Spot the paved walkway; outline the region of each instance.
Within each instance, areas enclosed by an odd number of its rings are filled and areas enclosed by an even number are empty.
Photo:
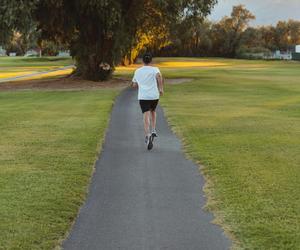
[[[83,206],[69,236],[63,243],[63,248],[73,250],[86,250],[93,249],[114,250],[118,249],[127,250],[150,250],[154,249],[187,250],[210,250],[229,249],[230,242],[219,227],[210,223],[213,218],[211,214],[202,210],[205,200],[202,190],[204,182],[203,177],[199,174],[197,166],[185,158],[182,152],[180,143],[168,126],[161,109],[158,109],[158,124],[157,129],[159,136],[152,151],[147,151],[144,144],[142,117],[136,98],[136,94],[134,90],[127,89],[119,96],[113,109],[111,120],[107,133],[105,142],[100,158],[96,164],[96,170],[93,176],[87,200]]]
[[[14,77],[4,78],[0,79],[0,83],[7,82],[15,81],[17,80],[24,79],[37,76],[44,75],[50,73],[64,70],[74,68],[74,65],[70,65],[68,66],[62,67],[51,70],[40,72],[32,73],[18,76]]]

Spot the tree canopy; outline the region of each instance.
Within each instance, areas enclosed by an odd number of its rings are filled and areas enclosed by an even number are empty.
[[[94,80],[104,80],[110,77],[116,65],[122,61],[131,63],[145,46],[158,46],[166,43],[171,26],[179,20],[188,16],[203,17],[207,15],[217,0],[72,0],[50,0],[46,1],[38,0],[0,0],[0,40],[1,44],[7,42],[16,32],[20,32],[25,37],[35,26],[41,33],[40,40],[51,40],[58,43],[67,45],[76,61],[77,67],[76,73],[84,78]]]
[[[150,44],[164,38],[164,34],[168,32],[170,25],[184,16],[206,16],[217,0],[103,0],[76,0],[72,1],[64,0],[49,1],[40,1],[35,12],[36,19],[42,32],[42,37],[47,39],[60,40],[64,43],[68,43],[77,65],[77,73],[87,79],[96,80],[103,80],[110,77],[116,64],[120,63],[126,56],[130,63],[145,45]]]
[[[20,32],[27,35],[31,32],[34,25],[34,21],[32,17],[32,12],[36,6],[38,0],[24,0],[20,1],[14,0],[0,0],[0,44],[5,44],[13,35],[14,31]]]

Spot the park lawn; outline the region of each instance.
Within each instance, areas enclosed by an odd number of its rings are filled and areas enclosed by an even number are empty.
[[[107,88],[90,91],[28,91],[0,92],[0,216],[1,220],[0,227],[0,249],[52,249],[60,243],[77,215],[78,209],[84,200],[96,157],[100,149],[114,99],[120,90]]]
[[[73,60],[69,57],[64,58],[58,57],[45,57],[41,58],[31,57],[0,57],[0,79],[14,77],[29,74],[46,71],[56,69],[73,64]],[[66,73],[67,74],[71,72],[69,69]]]
[[[165,78],[193,78],[191,82],[178,85],[166,85],[165,94],[161,101],[170,123],[174,130],[183,140],[187,154],[201,165],[202,172],[206,175],[206,186],[205,190],[208,198],[208,207],[216,216],[215,222],[221,224],[233,240],[235,249],[300,249],[300,66],[299,62],[233,60],[229,59],[209,58],[200,59],[194,58],[157,58],[154,62],[161,70]],[[133,72],[140,64],[125,68],[118,68],[116,74],[122,76],[131,78]]]
[[[214,212],[217,217],[216,222],[221,224],[234,241],[234,249],[300,249],[300,67],[300,62],[272,62],[218,59],[205,59],[198,62],[204,62],[209,60],[226,64],[209,67],[205,66],[178,68],[161,68],[166,77],[191,77],[194,81],[183,84],[166,86],[162,104],[172,127],[183,140],[187,154],[202,165],[202,170],[206,177],[206,193],[208,197],[208,208]],[[184,58],[170,59],[177,62],[186,61]]]

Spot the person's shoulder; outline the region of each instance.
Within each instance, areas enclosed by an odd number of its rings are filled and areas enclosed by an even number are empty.
[[[144,67],[145,66],[142,66],[138,68],[135,70],[136,73],[142,71],[143,71]]]
[[[157,73],[161,72],[160,71],[160,69],[156,66],[152,66],[153,70]]]

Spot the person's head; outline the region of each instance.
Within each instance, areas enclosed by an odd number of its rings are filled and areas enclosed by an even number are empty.
[[[151,53],[147,52],[143,55],[143,61],[145,65],[147,65],[151,63],[152,61],[152,57]]]

